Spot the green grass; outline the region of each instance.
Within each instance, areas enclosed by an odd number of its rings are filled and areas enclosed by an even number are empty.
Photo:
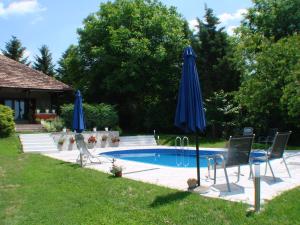
[[[62,162],[39,155],[20,153],[19,141],[16,137],[0,139],[0,225],[17,224],[23,225],[46,224],[52,225],[57,224],[92,224],[119,225],[128,224],[132,225],[171,224],[256,224],[299,224],[300,218],[300,187],[288,192],[268,203],[261,214],[246,216],[247,204],[235,203],[222,200],[202,197],[198,195],[134,181],[123,178],[113,178],[109,175],[96,171],[81,168],[76,165]]]
[[[203,137],[200,137],[199,140],[199,145],[201,149],[201,147],[214,148],[226,148],[227,140],[223,139],[215,139]],[[159,137],[159,144],[164,145],[170,146],[174,146],[175,144],[175,138],[179,135],[167,134],[160,134]],[[195,136],[193,135],[186,135],[189,139],[189,146],[195,146]],[[262,144],[254,143],[253,146],[254,149],[265,149],[266,147],[266,145]],[[294,146],[288,145],[287,148],[287,150],[300,150],[300,146]],[[180,137],[183,137],[185,135],[180,135]]]

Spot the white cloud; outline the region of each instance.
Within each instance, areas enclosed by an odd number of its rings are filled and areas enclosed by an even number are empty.
[[[197,19],[193,19],[189,21],[188,20],[189,28],[194,32],[198,32],[199,30],[198,24],[199,26]]]
[[[31,56],[31,52],[30,51],[26,49],[24,52],[23,56],[26,57],[30,57]]]
[[[239,26],[228,26],[226,30],[227,34],[231,36],[234,35],[234,30]]]
[[[0,3],[0,16],[7,17],[5,16],[16,15],[20,15],[31,14],[43,11],[47,10],[46,9],[46,8],[40,5],[38,1],[39,0],[20,0],[18,1],[14,1],[10,3],[6,6],[5,7],[3,3]]]
[[[224,24],[228,24],[229,21],[239,20],[240,21],[247,12],[247,9],[238,9],[235,13],[229,14],[231,13],[224,13],[218,16],[218,19],[219,17],[221,23]]]

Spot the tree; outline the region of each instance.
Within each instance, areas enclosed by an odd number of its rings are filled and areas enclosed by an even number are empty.
[[[223,27],[221,28],[217,28],[218,24],[220,23],[218,18],[214,15],[213,10],[209,8],[205,8],[205,21],[198,19],[199,27],[199,31],[197,35],[199,40],[198,44],[194,46],[198,53],[197,64],[200,75],[200,78],[202,81],[204,96],[206,98],[212,96],[212,93],[217,91],[223,90],[226,92],[237,90],[239,83],[239,77],[240,75],[234,66],[234,63],[232,59],[233,55],[233,49],[229,38]]]
[[[44,45],[39,49],[40,55],[41,56],[36,55],[35,57],[35,61],[33,65],[33,68],[42,72],[50,76],[54,76],[55,74],[54,70],[54,66],[52,62],[52,55],[49,49],[46,45]]]
[[[258,130],[263,130],[268,127],[272,127],[285,128],[291,125],[294,126],[299,126],[299,120],[300,116],[299,105],[300,94],[299,90],[300,40],[300,35],[295,35],[290,37],[284,38],[275,43],[267,42],[260,46],[260,52],[256,53],[255,58],[255,62],[249,66],[252,72],[243,82],[240,89],[237,93],[236,97],[242,108],[244,113],[243,117],[245,122],[249,122],[249,124],[255,124]]]
[[[222,90],[213,93],[212,96],[207,99],[205,103],[207,122],[209,127],[211,127],[211,136],[214,138],[219,137],[228,138],[228,136],[233,134],[234,129],[237,125],[240,109],[237,103],[234,101],[232,93],[226,93]]]
[[[245,19],[243,22],[243,26],[248,28],[252,34],[260,33],[267,38],[274,38],[276,41],[284,37],[300,32],[300,1],[290,0],[253,0],[254,6],[249,9]]]
[[[175,8],[169,8],[154,0],[118,0],[101,4],[99,11],[87,17],[83,23],[83,27],[78,30],[79,37],[78,52],[79,65],[83,70],[79,86],[84,88],[85,100],[92,102],[106,102],[117,105],[120,115],[121,126],[127,129],[168,129],[173,128],[173,122],[182,63],[182,54],[184,47],[189,44],[184,19],[176,12]],[[67,78],[72,80],[74,74]]]
[[[256,127],[258,131],[265,130],[270,127],[277,127],[283,129],[296,129],[299,124],[299,81],[298,72],[299,66],[299,57],[300,5],[300,1],[288,0],[254,0],[254,6],[249,9],[238,31],[235,42],[236,42],[235,60],[242,75],[241,77],[242,83],[240,89],[237,93],[236,98],[242,108],[243,120],[246,123]]]
[[[63,53],[63,54],[59,61],[58,62],[58,68],[56,71],[58,74],[58,79],[59,79],[63,82],[70,85],[76,89],[81,89],[82,92],[85,93],[87,89],[87,87],[85,84],[83,67],[81,66],[82,62],[80,55],[78,46],[72,45]]]
[[[29,62],[28,61],[28,57],[24,57],[25,52],[26,48],[22,46],[22,44],[20,40],[14,36],[12,36],[11,40],[5,43],[5,50],[1,50],[4,56],[5,55],[7,57],[24,64],[28,65],[31,63]]]

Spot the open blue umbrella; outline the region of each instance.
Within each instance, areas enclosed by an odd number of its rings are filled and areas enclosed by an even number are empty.
[[[79,90],[76,91],[74,106],[73,115],[73,122],[72,127],[73,125],[73,130],[77,132],[77,133],[81,133],[85,128],[84,115],[82,102],[82,98],[81,94]]]
[[[184,62],[182,72],[182,76],[179,89],[178,100],[175,118],[175,125],[187,133],[196,133],[196,152],[197,174],[198,186],[200,186],[200,176],[199,153],[199,147],[198,132],[204,132],[206,125],[205,113],[204,111],[201,91],[199,79],[195,61],[196,55],[191,46],[185,48],[183,56]]]

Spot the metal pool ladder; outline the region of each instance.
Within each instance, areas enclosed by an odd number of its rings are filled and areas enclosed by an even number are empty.
[[[189,153],[187,148],[189,145],[189,141],[188,137],[185,136],[182,138],[178,136],[175,139],[176,163],[177,166],[182,166],[187,167],[189,164],[189,160],[188,153]]]

